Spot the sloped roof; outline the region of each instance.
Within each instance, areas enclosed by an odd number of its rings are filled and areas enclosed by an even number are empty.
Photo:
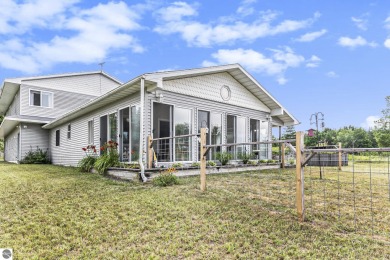
[[[11,104],[16,94],[19,90],[20,86],[25,80],[30,82],[36,80],[56,78],[68,77],[88,75],[101,74],[122,86],[123,83],[102,71],[93,71],[91,72],[80,72],[74,73],[56,74],[41,76],[26,77],[14,78],[5,79],[2,86],[0,90],[0,115],[5,114],[8,108]]]
[[[129,81],[115,89],[67,113],[53,121],[45,125],[43,128],[50,129],[86,114],[96,109],[107,105],[126,96],[139,91],[141,78],[145,78],[145,87],[151,86],[155,84],[159,87],[163,88],[163,81],[167,80],[205,75],[213,74],[223,72],[227,72],[240,83],[250,91],[271,110],[271,116],[276,119],[277,124],[283,125],[285,126],[298,124],[300,122],[294,117],[273,97],[247,72],[238,64],[232,64],[228,65],[182,70],[156,72],[143,74]]]

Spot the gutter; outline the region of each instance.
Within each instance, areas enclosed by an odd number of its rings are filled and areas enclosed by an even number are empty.
[[[145,175],[145,170],[143,162],[144,149],[143,144],[144,118],[144,108],[145,90],[144,92],[145,86],[145,77],[143,76],[141,77],[140,90],[140,134],[139,153],[139,160],[138,162],[141,170],[140,175],[142,179],[143,183],[147,181],[147,177]]]

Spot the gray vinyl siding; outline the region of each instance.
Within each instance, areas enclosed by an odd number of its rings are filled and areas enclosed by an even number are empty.
[[[5,115],[6,116],[15,116],[20,115],[20,91],[18,91],[15,96],[14,99],[8,109]]]
[[[95,98],[95,96],[91,95],[87,95],[76,93],[39,87],[26,85],[21,85],[20,90],[21,95],[20,114],[28,116],[34,116],[50,118],[56,118],[78,107]],[[30,106],[30,99],[29,101],[30,94],[30,90],[46,91],[53,93],[53,108]]]
[[[23,83],[29,85],[34,85],[52,89],[53,90],[59,90],[72,92],[87,95],[91,95],[99,96],[119,86],[120,84],[100,74],[88,74],[86,75],[79,75],[63,77],[57,77],[41,79],[29,80],[24,80]]]
[[[222,142],[226,144],[226,115],[230,114],[231,115],[247,117],[247,138],[249,135],[249,119],[257,119],[263,121],[268,121],[269,113],[264,111],[240,107],[234,105],[202,99],[203,98],[192,97],[177,93],[165,91],[158,91],[164,95],[163,103],[193,110],[193,125],[192,129],[193,133],[197,133],[197,111],[200,110],[208,111],[222,114],[222,121],[223,129]],[[154,93],[149,93],[146,98],[145,104],[149,104],[145,111],[146,115],[145,116],[146,134],[151,136],[152,124],[152,102],[157,100]],[[193,161],[197,160],[198,156],[198,150],[197,148],[198,144],[195,138],[193,138]],[[269,123],[269,141],[272,137],[272,127]],[[270,146],[269,149],[269,159],[272,152]]]
[[[15,128],[9,135],[4,138],[4,160],[7,161],[11,162],[15,162],[19,160],[18,149],[18,138],[19,128]]]
[[[94,139],[97,150],[100,150],[100,117],[118,111],[123,108],[139,105],[139,93],[136,94],[117,101],[107,106],[103,107],[76,119],[59,126],[50,130],[50,146],[52,163],[56,164],[73,166],[77,166],[78,162],[85,156],[84,152],[82,148],[88,146],[88,121],[94,120]],[[60,146],[55,146],[55,140],[56,136],[55,134],[56,130],[60,130]],[[71,126],[71,139],[67,139],[67,127],[70,122]]]
[[[42,124],[32,124],[22,123],[21,126],[21,159],[23,159],[28,151],[33,150],[31,151],[36,151],[38,147],[44,151],[47,151],[49,148],[49,130],[43,129],[42,128]],[[50,156],[50,151],[49,154]]]

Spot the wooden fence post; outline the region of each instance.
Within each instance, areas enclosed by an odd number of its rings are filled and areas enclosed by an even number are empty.
[[[153,158],[154,156],[152,147],[153,139],[151,135],[149,135],[148,138],[148,143],[147,141],[148,149],[148,169],[151,169],[153,164]]]
[[[304,136],[303,132],[296,132],[296,202],[298,217],[301,222],[303,222],[305,218],[304,197],[304,167],[302,167],[302,163],[303,159],[302,149],[304,148]]]
[[[206,151],[206,139],[207,129],[205,128],[201,128],[200,143],[200,183],[201,181],[200,187],[201,191],[205,191],[206,189],[206,156],[204,155]]]
[[[281,146],[281,168],[285,168],[285,143],[282,143]]]
[[[342,144],[343,143],[339,142],[339,148],[340,150],[338,154],[338,170],[340,170],[341,172],[342,166],[342,155],[341,148]]]

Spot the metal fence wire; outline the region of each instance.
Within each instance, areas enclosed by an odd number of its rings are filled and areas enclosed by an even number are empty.
[[[318,151],[319,157],[316,155],[311,160],[322,159],[331,161],[311,164],[317,166],[306,166],[304,170],[305,176],[305,190],[304,194],[305,198],[306,216],[309,220],[320,222],[325,221],[332,224],[336,223],[340,232],[354,232],[382,236],[390,238],[390,152],[344,152],[343,163],[339,169],[338,165],[338,157],[335,152],[324,152]]]

